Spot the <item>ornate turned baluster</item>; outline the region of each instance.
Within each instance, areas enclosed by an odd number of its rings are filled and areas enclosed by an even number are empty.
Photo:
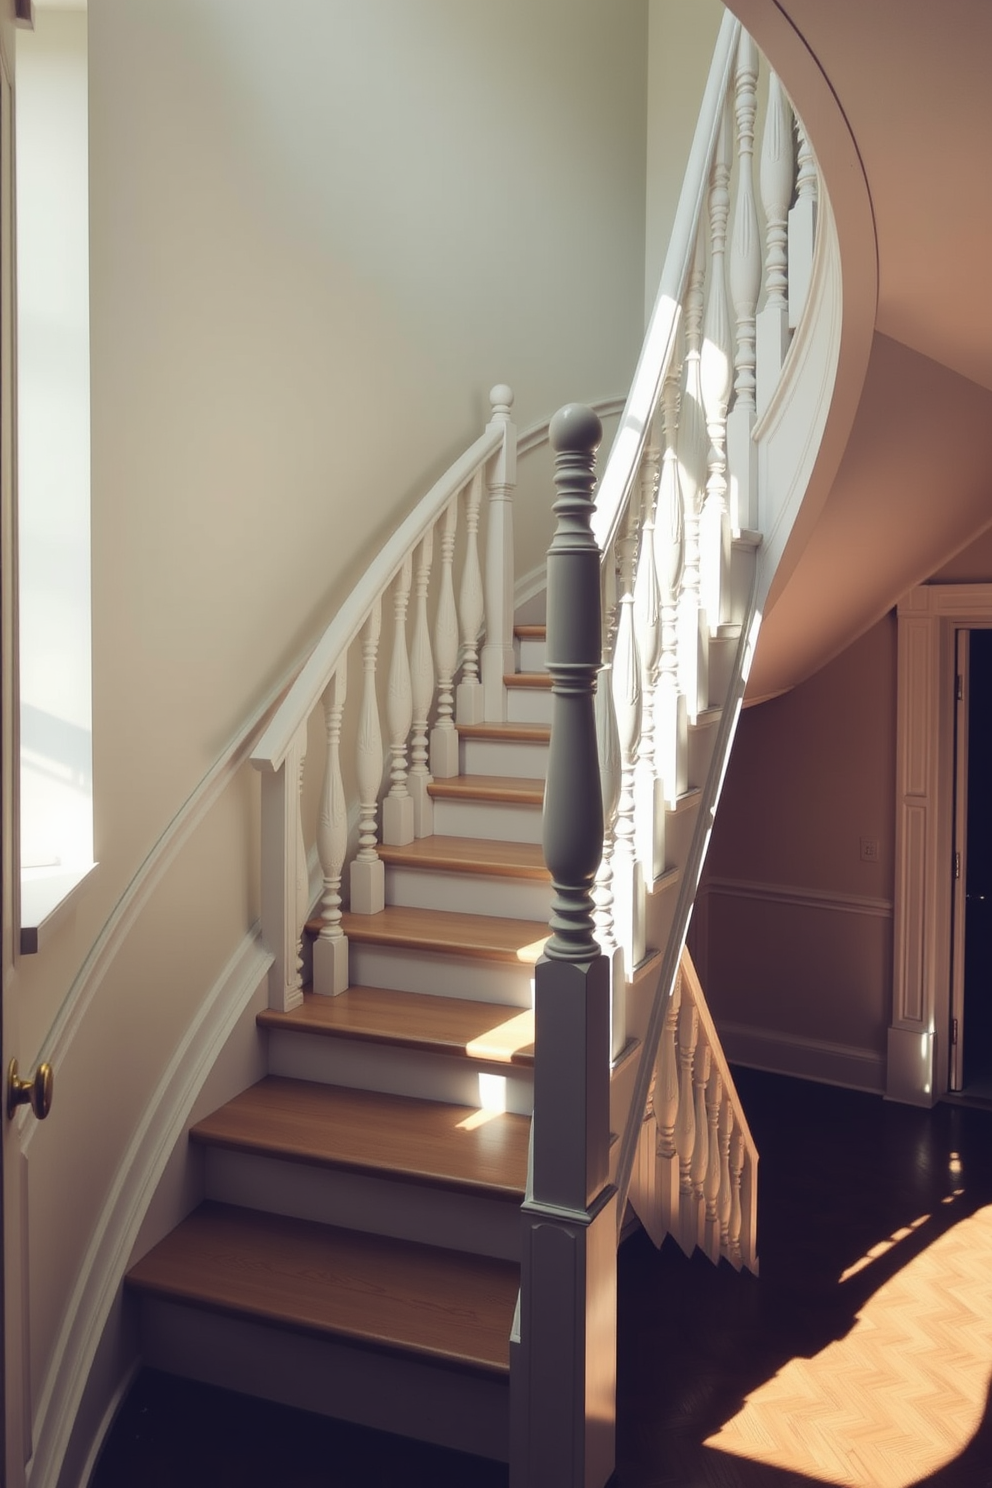
[[[679,1163],[676,1142],[676,1126],[679,1108],[679,1056],[677,1044],[677,1029],[681,1003],[682,979],[680,973],[676,979],[665,1017],[657,1064],[654,1098],[654,1113],[657,1130],[656,1153],[657,1191],[664,1233],[676,1231],[679,1208]]]
[[[281,766],[262,775],[261,792],[261,911],[265,940],[274,957],[269,974],[269,1007],[286,1012],[301,1004],[302,930],[309,906],[309,885],[302,819],[301,790],[307,746],[307,722],[302,723],[294,736]]]
[[[421,541],[416,571],[414,625],[411,642],[410,663],[413,720],[412,724],[411,763],[407,784],[413,803],[415,836],[419,839],[433,834],[433,804],[428,791],[431,779],[428,762],[428,721],[434,693],[434,672],[427,607],[427,599],[433,555],[433,531],[429,531]]]
[[[675,1140],[679,1161],[679,1219],[676,1237],[686,1254],[691,1254],[697,1242],[696,1206],[691,1171],[696,1141],[693,1076],[694,1060],[698,1031],[698,1015],[695,1007],[686,995],[684,984],[678,1027],[679,1083],[679,1103],[675,1129]]]
[[[730,549],[727,503],[726,422],[730,394],[733,348],[728,309],[725,256],[729,207],[730,149],[730,118],[725,106],[711,171],[709,199],[710,241],[710,271],[700,363],[703,400],[709,444],[705,498],[700,526],[700,577],[701,601],[711,632],[724,621],[728,595]]]
[[[708,1131],[706,1109],[706,1089],[710,1077],[711,1051],[704,1043],[697,1051],[693,1081],[695,1138],[691,1163],[691,1175],[693,1200],[692,1211],[693,1230],[691,1236],[691,1246],[701,1245],[704,1239],[705,1217],[704,1185],[708,1166]]]
[[[700,581],[700,516],[705,489],[708,446],[700,371],[704,273],[705,258],[701,232],[697,239],[685,302],[686,349],[685,364],[685,388],[681,403],[677,444],[680,481],[684,500],[685,522],[684,570],[679,622],[679,669],[680,689],[686,699],[688,720],[695,723],[699,710],[706,707],[708,690],[707,657],[701,634],[705,621],[701,608]]]
[[[814,253],[816,228],[818,175],[815,157],[803,124],[797,115],[795,119],[797,142],[797,198],[788,215],[788,283],[789,327],[795,329],[802,317],[809,291]]]
[[[551,443],[556,452],[557,524],[547,566],[547,667],[552,679],[552,717],[543,824],[544,853],[553,881],[550,939],[536,969],[535,1009],[536,1047],[532,1160],[528,1196],[522,1207],[522,1261],[519,1344],[526,1395],[517,1397],[516,1420],[521,1429],[521,1481],[540,1485],[591,1482],[602,1462],[603,1419],[613,1419],[615,1336],[616,1192],[609,1182],[609,974],[594,935],[592,892],[603,836],[593,695],[601,662],[600,554],[591,530],[594,451],[602,434],[599,421],[590,410],[571,406],[551,420]]]
[[[597,942],[610,967],[611,995],[611,1054],[616,1059],[625,1042],[623,962],[615,931],[612,857],[621,778],[620,746],[612,694],[612,663],[609,659],[612,637],[608,636],[603,663],[598,676],[595,706],[597,742],[604,825],[604,838],[602,856],[593,887],[594,918]]]
[[[656,678],[660,652],[660,601],[655,549],[655,526],[659,476],[660,452],[653,422],[640,467],[640,532],[634,589],[634,618],[640,666],[641,725],[636,757],[634,782],[636,850],[644,877],[652,881],[662,871],[664,850],[664,813],[657,784],[654,705]]]
[[[721,1252],[729,1257],[731,1252],[730,1227],[733,1198],[730,1161],[730,1150],[734,1119],[732,1103],[729,1095],[725,1089],[720,1107],[719,1120],[720,1179],[718,1202],[718,1211]]]
[[[789,344],[787,217],[793,186],[793,148],[791,110],[780,82],[774,73],[770,73],[766,114],[760,164],[760,190],[766,221],[765,287],[766,302],[757,319],[756,354],[757,410],[759,417],[768,405],[778,382]]]
[[[707,1255],[714,1264],[718,1263],[720,1252],[720,1229],[718,1204],[721,1185],[721,1172],[719,1130],[719,1121],[722,1096],[722,1079],[713,1061],[705,1092],[705,1107],[707,1126],[707,1166],[703,1186],[703,1196],[705,1207],[705,1220],[702,1244]]]
[[[735,1123],[730,1149],[731,1207],[729,1225],[729,1257],[736,1270],[741,1268],[742,1263],[741,1244],[741,1227],[742,1217],[741,1194],[741,1183],[744,1155],[744,1137],[739,1125]]]
[[[393,649],[388,677],[386,711],[392,757],[390,790],[383,804],[383,842],[390,845],[405,845],[414,839],[414,808],[407,784],[407,749],[413,714],[412,683],[406,633],[406,620],[412,582],[412,558],[408,555],[404,560],[394,585],[394,626]]]
[[[461,626],[462,648],[462,675],[456,691],[456,721],[462,724],[483,722],[483,694],[479,671],[479,643],[484,615],[482,575],[479,557],[478,533],[482,488],[482,475],[480,471],[473,479],[466,493],[466,547],[459,591],[458,610]]]
[[[730,487],[730,519],[732,528],[737,530],[757,527],[757,450],[751,435],[756,421],[755,338],[756,305],[761,285],[761,247],[754,192],[753,161],[758,53],[750,36],[742,30],[737,57],[735,105],[739,166],[730,262],[730,285],[736,320],[734,405],[727,422],[727,453]]]
[[[484,697],[484,718],[488,721],[502,721],[505,715],[505,676],[514,672],[513,631],[514,589],[513,496],[516,481],[516,430],[511,418],[513,391],[501,383],[490,390],[492,415],[488,428],[499,427],[503,432],[503,444],[489,468],[485,582],[486,638],[481,660],[481,674]]]
[[[449,503],[441,523],[441,575],[435,629],[435,652],[438,674],[438,706],[436,723],[431,733],[430,748],[431,775],[439,779],[455,777],[459,772],[458,736],[454,724],[454,678],[458,655],[458,621],[454,595],[453,566],[459,497],[455,496]]]
[[[687,786],[686,727],[685,700],[679,689],[678,666],[678,605],[684,558],[684,514],[677,448],[682,338],[680,334],[662,393],[664,451],[661,465],[654,537],[655,555],[660,597],[660,658],[654,704],[655,727],[654,740],[655,766],[664,802],[672,807]]]
[[[350,870],[350,902],[352,913],[377,914],[384,906],[384,867],[377,853],[377,812],[383,765],[382,741],[376,687],[376,667],[381,624],[381,601],[377,600],[373,606],[363,632],[362,650],[363,668],[363,687],[357,744],[357,780],[359,796],[359,848]]]
[[[325,691],[323,699],[327,745],[323,787],[318,823],[317,844],[324,885],[321,906],[321,929],[313,948],[313,987],[316,994],[337,995],[348,987],[348,941],[341,928],[341,881],[347,846],[347,807],[342,776],[340,753],[342,714],[346,699],[347,663],[346,658],[338,668]]]
[[[616,713],[621,762],[621,782],[613,859],[616,937],[623,951],[625,980],[629,982],[636,967],[644,957],[643,900],[643,875],[636,851],[634,776],[641,711],[641,672],[634,619],[633,578],[637,543],[636,512],[629,509],[622,536],[618,540],[620,587],[617,630],[612,667],[613,702]]]

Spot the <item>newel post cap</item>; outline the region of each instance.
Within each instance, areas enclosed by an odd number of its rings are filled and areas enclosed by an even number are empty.
[[[588,406],[573,403],[563,407],[553,416],[549,428],[549,437],[552,448],[558,453],[570,452],[591,455],[598,447],[602,439],[603,430],[601,421],[596,413]]]

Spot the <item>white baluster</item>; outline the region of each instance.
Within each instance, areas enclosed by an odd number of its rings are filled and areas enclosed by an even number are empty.
[[[730,285],[736,320],[734,407],[728,417],[727,438],[731,528],[738,530],[757,527],[757,449],[752,437],[756,417],[755,344],[755,321],[757,301],[761,285],[761,246],[754,192],[753,160],[758,60],[755,46],[748,33],[741,31],[737,60],[735,106],[739,165],[730,261]]]
[[[729,1257],[736,1270],[741,1268],[742,1261],[741,1248],[741,1224],[742,1218],[741,1195],[741,1183],[744,1153],[744,1138],[739,1125],[735,1123],[733,1135],[730,1146],[731,1207],[729,1225]]]
[[[479,674],[479,644],[484,615],[482,575],[479,557],[478,531],[482,489],[482,475],[480,471],[472,480],[466,492],[466,546],[458,600],[458,612],[461,625],[462,651],[462,675],[456,691],[456,721],[461,724],[481,723],[484,717],[482,684]]]
[[[793,151],[791,110],[777,75],[770,73],[760,166],[760,188],[766,223],[765,287],[767,301],[757,318],[756,350],[757,356],[756,379],[757,412],[759,416],[764,412],[777,385],[789,343],[787,231],[787,217],[793,186]]]
[[[664,802],[672,807],[687,787],[686,701],[678,686],[678,604],[684,560],[684,511],[677,450],[681,338],[664,384],[662,395],[664,442],[656,515],[654,541],[660,603],[660,660],[654,700],[655,733],[654,738],[655,766]]]
[[[696,1208],[691,1170],[696,1141],[693,1076],[694,1060],[698,1031],[698,1015],[695,1007],[686,995],[684,982],[678,1027],[679,1085],[679,1103],[675,1129],[675,1140],[679,1161],[679,1215],[677,1239],[686,1254],[691,1254],[696,1244]]]
[[[729,201],[730,155],[730,119],[725,107],[710,176],[709,207],[710,235],[710,274],[706,304],[700,366],[703,400],[709,444],[705,498],[700,526],[700,598],[712,633],[727,617],[723,612],[729,601],[730,539],[727,506],[726,423],[731,386],[733,348],[728,307],[725,258]]]
[[[684,571],[679,621],[679,673],[680,689],[686,699],[688,720],[695,722],[699,711],[706,706],[708,693],[707,652],[700,633],[705,622],[701,609],[700,584],[700,516],[705,489],[708,444],[700,372],[702,313],[705,257],[701,233],[697,239],[685,302],[686,347],[685,366],[685,389],[681,402],[677,446],[680,481],[684,499],[685,521]]]
[[[459,756],[458,737],[454,722],[454,678],[458,655],[458,621],[454,595],[453,570],[458,504],[457,495],[449,503],[441,523],[441,575],[435,629],[435,652],[438,674],[438,706],[436,723],[431,733],[430,750],[431,773],[437,779],[451,778],[459,773]]]
[[[701,1044],[697,1047],[693,1078],[695,1136],[690,1170],[693,1202],[691,1212],[694,1228],[691,1235],[691,1245],[683,1244],[683,1250],[703,1243],[705,1230],[705,1206],[704,1187],[708,1164],[708,1131],[706,1111],[706,1089],[710,1077],[711,1051],[707,1045]]]
[[[643,898],[643,875],[636,853],[634,777],[636,744],[640,728],[641,706],[640,682],[641,674],[633,612],[633,577],[636,546],[636,513],[629,512],[623,534],[617,541],[620,561],[620,599],[612,671],[613,702],[616,713],[621,762],[621,784],[613,859],[616,937],[623,951],[625,980],[629,982],[644,955]]]
[[[741,1211],[740,1242],[742,1264],[748,1268],[754,1275],[758,1275],[758,1260],[756,1244],[757,1228],[756,1204],[757,1200],[757,1156],[753,1155],[745,1148],[741,1173],[740,1193]]]
[[[729,1094],[724,1090],[719,1117],[720,1180],[718,1202],[718,1211],[721,1252],[729,1257],[731,1252],[730,1227],[733,1198],[730,1162],[730,1149],[734,1118],[732,1104]]]
[[[594,921],[597,941],[609,964],[611,984],[611,1056],[617,1059],[626,1041],[625,1014],[625,994],[622,953],[616,939],[614,915],[613,864],[614,835],[620,793],[621,775],[620,746],[612,694],[612,663],[605,661],[598,675],[595,708],[598,753],[604,824],[603,852],[593,887]]]
[[[384,906],[384,867],[377,853],[377,821],[378,799],[383,771],[383,755],[376,686],[376,666],[381,624],[381,601],[376,600],[362,633],[363,687],[357,744],[357,780],[359,795],[359,848],[350,870],[350,902],[352,913],[377,914]]]
[[[321,905],[321,928],[313,948],[313,992],[323,995],[338,995],[348,987],[348,941],[341,928],[341,881],[347,846],[347,807],[342,776],[340,753],[342,714],[346,698],[347,664],[347,658],[339,666],[323,696],[327,744],[322,795],[318,819],[317,844],[324,884]]]
[[[513,400],[512,390],[507,385],[496,385],[490,392],[492,415],[489,427],[498,426],[503,430],[503,445],[490,467],[485,580],[486,637],[482,655],[482,682],[484,693],[484,716],[487,721],[502,721],[505,717],[505,676],[514,672],[513,634],[514,558],[512,498],[516,480],[516,431],[510,416]]]
[[[814,154],[803,124],[797,115],[795,119],[797,142],[797,198],[788,215],[788,283],[789,327],[794,330],[801,319],[808,295],[811,278],[816,232],[818,173]]]
[[[428,764],[428,735],[429,717],[434,691],[434,672],[427,607],[427,599],[433,555],[433,531],[429,531],[421,542],[416,572],[414,622],[411,644],[410,665],[413,719],[412,723],[411,762],[407,785],[413,803],[415,836],[419,839],[433,834],[433,805],[428,789],[432,779]]]
[[[406,632],[406,620],[412,581],[412,558],[408,555],[404,560],[394,585],[394,626],[393,649],[388,677],[386,712],[392,758],[390,790],[383,803],[383,842],[390,845],[405,845],[414,839],[414,805],[407,786],[407,747],[413,716],[413,705],[410,663]]]
[[[261,917],[266,943],[274,958],[269,974],[269,1007],[286,1012],[302,1003],[301,975],[302,959],[302,930],[308,907],[309,889],[301,810],[301,785],[307,746],[307,723],[303,722],[294,737],[281,768],[263,774],[261,792]]]
[[[719,1196],[721,1185],[721,1163],[720,1159],[719,1122],[722,1094],[722,1081],[714,1061],[706,1087],[705,1106],[707,1125],[707,1167],[703,1187],[703,1194],[705,1205],[705,1226],[702,1244],[707,1255],[714,1264],[718,1262],[720,1254]]]
[[[660,651],[660,602],[655,550],[655,512],[658,489],[660,452],[653,428],[642,458],[640,473],[640,533],[634,590],[634,617],[640,665],[641,725],[635,765],[635,802],[636,852],[645,878],[651,882],[664,870],[664,812],[656,775],[654,701],[656,675]]]
[[[657,1064],[654,1100],[654,1115],[657,1128],[656,1159],[657,1191],[662,1224],[665,1232],[675,1232],[679,1208],[679,1163],[676,1145],[676,1128],[679,1106],[679,1057],[677,1043],[677,1030],[681,1000],[682,977],[679,973],[666,1012]]]

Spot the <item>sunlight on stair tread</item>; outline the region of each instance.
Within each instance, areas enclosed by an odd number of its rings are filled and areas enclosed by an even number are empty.
[[[992,1273],[987,1262],[992,1249],[992,1207],[988,1205],[942,1234],[871,1295],[847,1335],[811,1358],[794,1358],[749,1396],[741,1411],[705,1442],[709,1448],[849,1488],[908,1488],[959,1455],[980,1425],[989,1395],[992,1354]],[[887,1249],[927,1222],[924,1216],[882,1244]]]
[[[466,1043],[466,1052],[470,1057],[494,1062],[509,1063],[516,1054],[534,1042],[534,1015],[531,1009],[511,1017]]]

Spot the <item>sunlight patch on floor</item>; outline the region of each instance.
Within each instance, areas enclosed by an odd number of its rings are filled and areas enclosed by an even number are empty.
[[[979,1427],[988,1399],[992,1355],[992,1206],[982,1209],[937,1238],[870,1297],[847,1335],[809,1359],[794,1358],[748,1398],[742,1410],[706,1441],[706,1447],[849,1488],[908,1488],[959,1455]]]

